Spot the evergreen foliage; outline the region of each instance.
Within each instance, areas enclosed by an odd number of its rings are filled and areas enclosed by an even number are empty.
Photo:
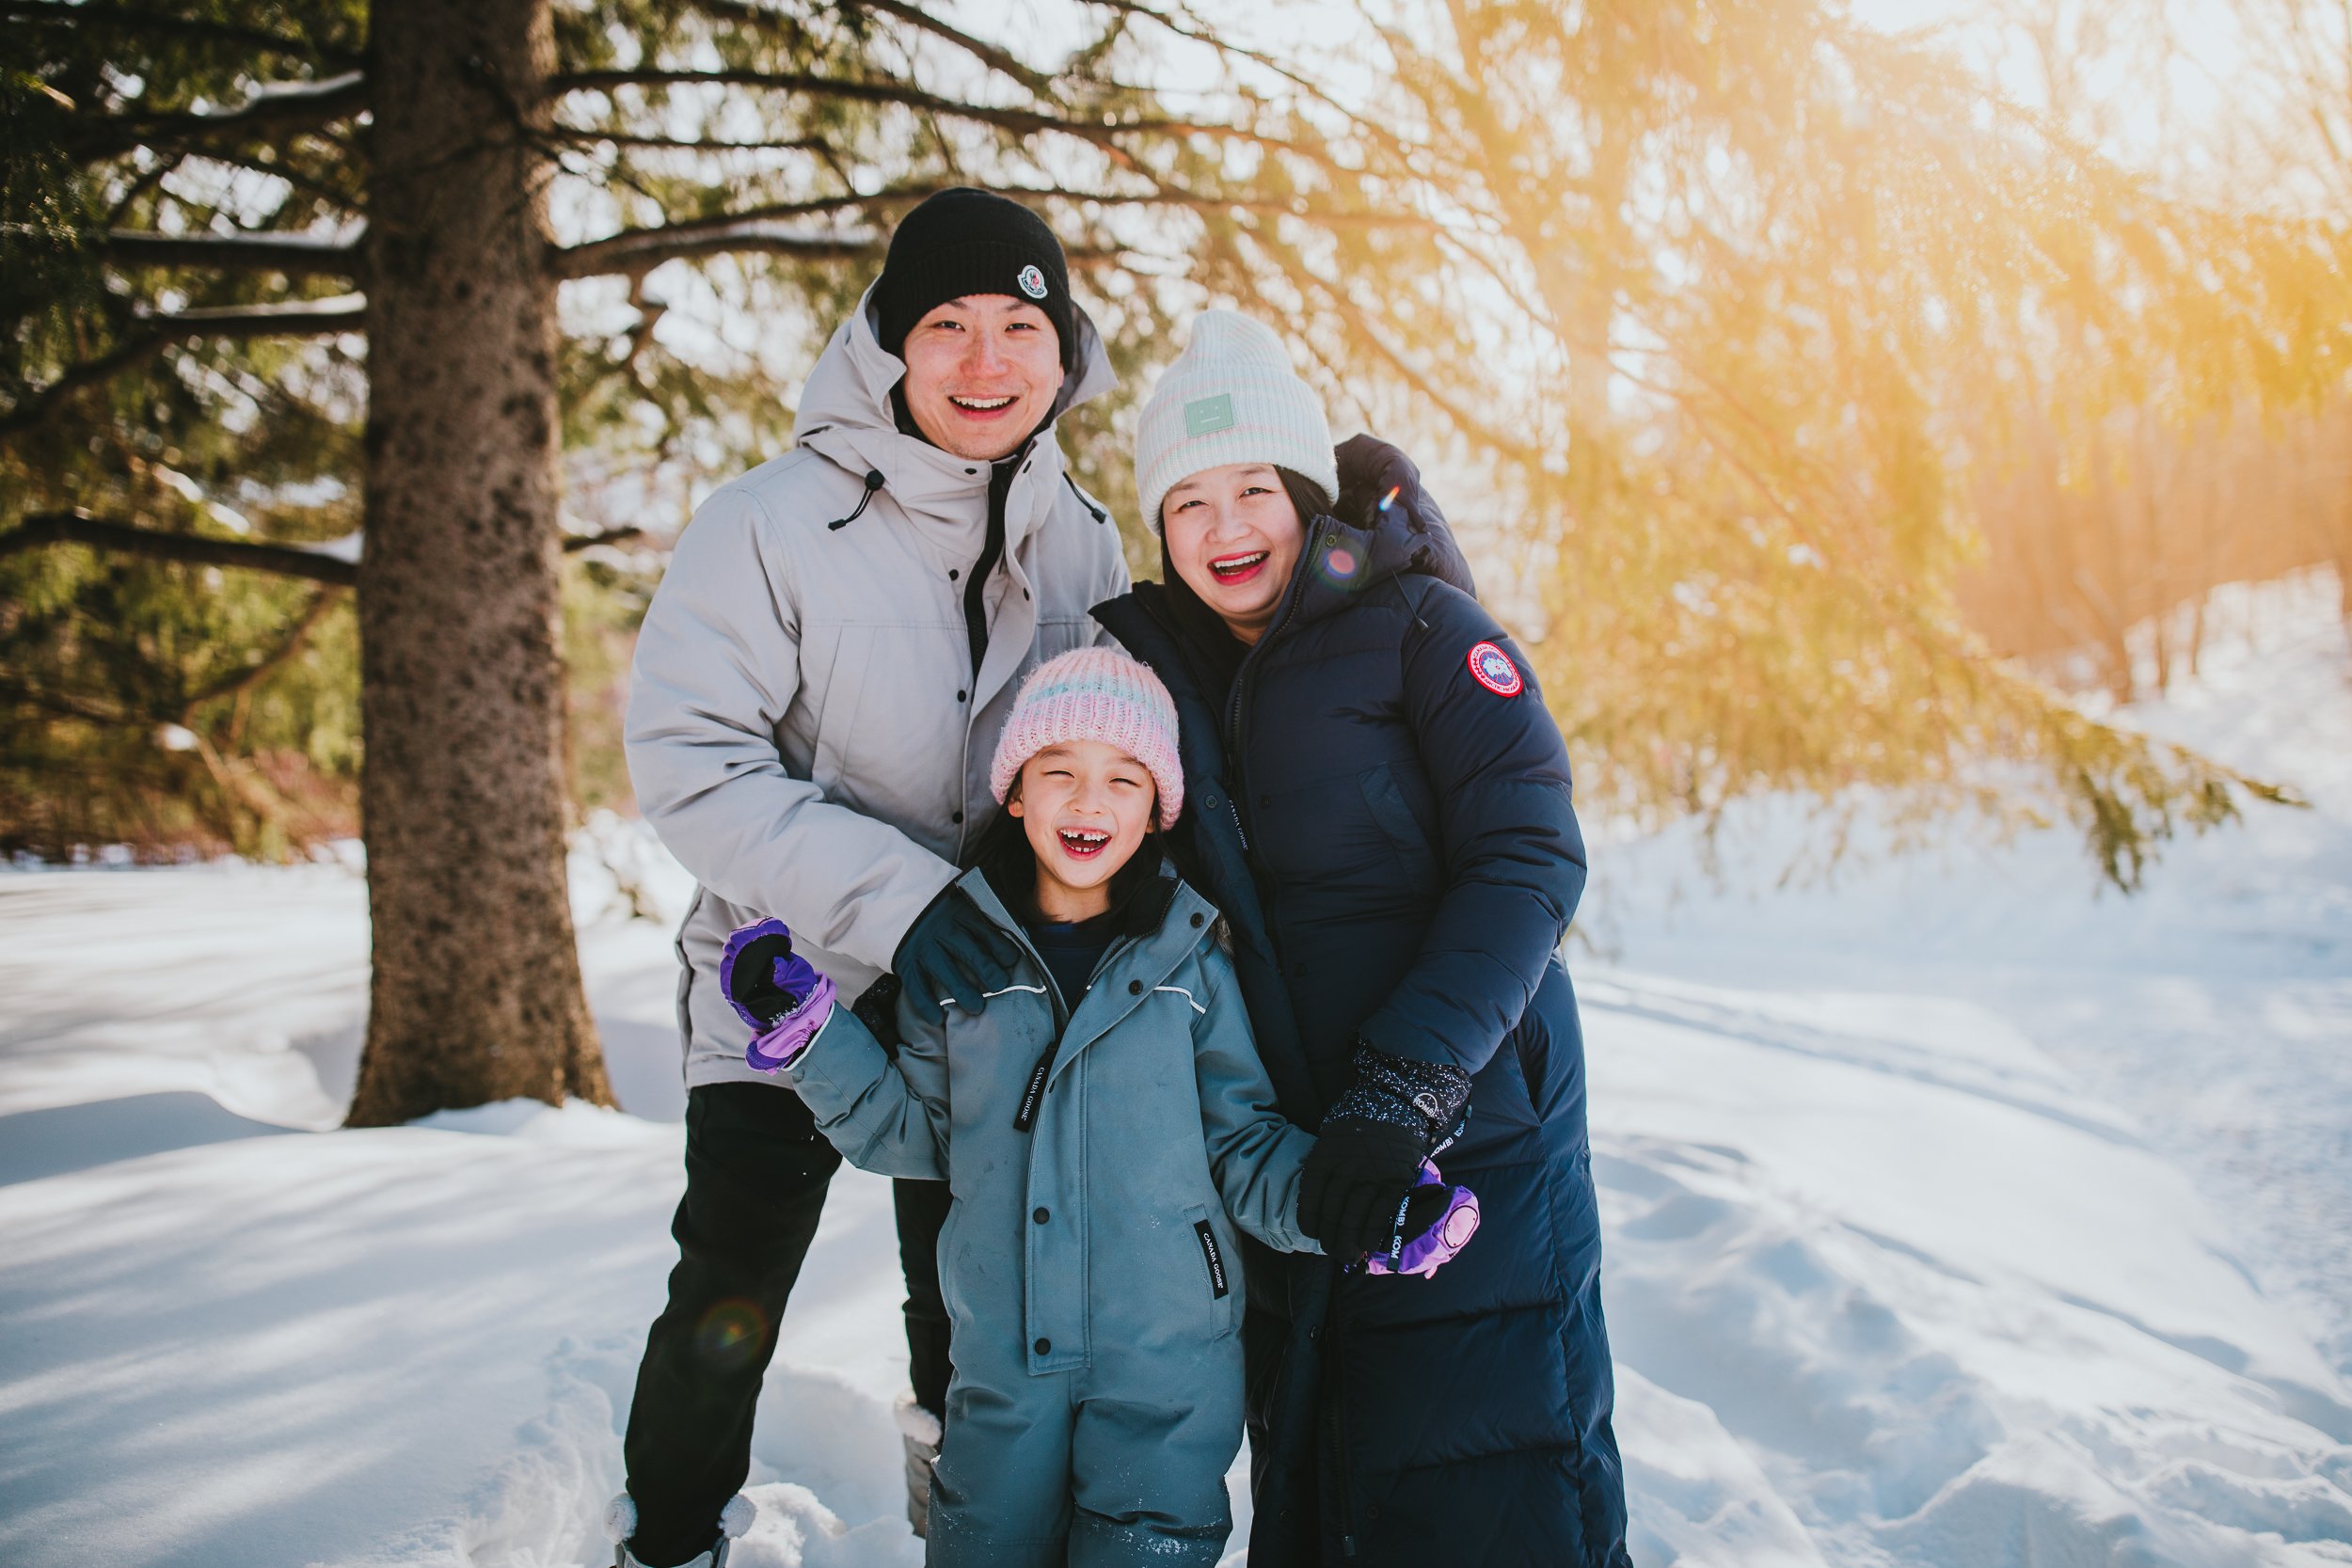
[[[1756,790],[1902,790],[1915,811],[2070,816],[2106,876],[2129,887],[2167,833],[2225,819],[2258,784],[2109,723],[1997,657],[1960,610],[1982,515],[2030,451],[2066,483],[2116,419],[2304,418],[2344,398],[2352,263],[2340,216],[2194,196],[2118,166],[2053,119],[2007,105],[1952,58],[1810,3],[1571,7],[1511,0],[1370,8],[1369,55],[1246,41],[1249,18],[1121,0],[1070,5],[1053,47],[974,34],[930,7],[741,0],[571,0],[558,7],[547,114],[521,114],[551,180],[565,335],[558,376],[572,543],[565,594],[575,798],[621,801],[615,680],[667,534],[712,483],[785,449],[798,379],[875,267],[890,222],[930,189],[965,181],[1028,194],[1059,228],[1125,388],[1071,421],[1077,475],[1121,520],[1139,573],[1158,564],[1133,515],[1126,410],[1193,308],[1224,300],[1282,323],[1343,425],[1364,421],[1473,483],[1451,499],[1461,522],[1500,526],[1530,585],[1504,608],[1540,622],[1539,657],[1591,800],[1637,818],[1702,812]],[[354,0],[6,3],[0,24],[0,845],[53,851],[100,840],[280,853],[349,828],[360,752],[349,596],[337,582],[33,539],[35,520],[70,514],[179,538],[312,546],[357,534],[365,388],[366,8]],[[1213,63],[1206,90],[1152,90],[1177,61]]]

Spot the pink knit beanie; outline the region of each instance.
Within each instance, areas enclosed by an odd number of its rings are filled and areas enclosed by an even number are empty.
[[[1181,813],[1184,789],[1178,748],[1178,722],[1172,698],[1151,669],[1122,652],[1104,646],[1068,651],[1039,667],[1024,682],[993,758],[991,792],[1001,805],[1023,764],[1047,747],[1073,740],[1097,740],[1119,749],[1144,764],[1157,786],[1159,829],[1171,829]]]

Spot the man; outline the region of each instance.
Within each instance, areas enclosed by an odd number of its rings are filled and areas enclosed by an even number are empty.
[[[893,236],[882,275],[818,358],[799,403],[794,451],[722,487],[701,506],[681,539],[639,637],[625,740],[640,809],[701,885],[678,940],[687,1084],[686,1190],[673,1227],[681,1253],[642,1361],[625,1444],[628,1485],[611,1520],[622,1568],[718,1567],[751,1513],[740,1498],[761,1377],[838,1161],[795,1094],[744,1063],[749,1033],[720,992],[719,955],[729,931],[762,915],[782,918],[805,955],[853,998],[885,973],[976,1010],[1009,975],[1013,951],[948,884],[991,808],[988,764],[1021,676],[1041,660],[1098,637],[1088,610],[1129,586],[1116,528],[1067,478],[1054,420],[1113,383],[1097,333],[1069,294],[1064,253],[1041,219],[1003,197],[961,188],[936,194],[908,214]],[[910,1514],[917,1526],[949,1370],[934,1259],[946,1184],[902,1182],[897,1191],[914,1400],[908,1408]]]

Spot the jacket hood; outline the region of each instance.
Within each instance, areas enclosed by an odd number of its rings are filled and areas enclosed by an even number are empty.
[[[1279,635],[1340,610],[1372,586],[1413,574],[1435,578],[1476,599],[1472,573],[1440,511],[1424,494],[1416,509],[1371,513],[1364,527],[1352,526],[1328,514],[1308,519],[1301,554],[1284,594],[1296,598],[1279,622]],[[1144,632],[1134,617],[1144,616],[1169,635],[1192,676],[1214,705],[1220,703],[1248,651],[1231,638],[1214,613],[1175,573],[1163,543],[1164,582],[1136,582],[1126,594],[1093,608],[1094,618],[1131,649]],[[1201,743],[1186,731],[1186,750]]]
[[[1142,966],[1163,974],[1188,956],[1200,942],[1201,927],[1188,927],[1176,916],[1200,910],[1208,922],[1217,919],[1216,909],[1183,879],[1172,859],[1161,851],[1158,868],[1159,888],[1153,895],[1160,900],[1152,929],[1136,936],[1117,938],[1112,946],[1132,945]],[[976,865],[960,874],[956,883],[993,925],[1029,950],[1034,949],[1026,929],[1002,900],[982,867]]]
[[[1409,574],[1436,578],[1476,598],[1471,572],[1447,523],[1433,504],[1427,504],[1409,516],[1402,508],[1384,514],[1374,510],[1360,528],[1327,515],[1310,520],[1294,586],[1299,597],[1290,618],[1299,624],[1334,612],[1368,589]]]
[[[1057,1079],[1073,1057],[1112,1028],[1138,1005],[1140,998],[1170,978],[1200,948],[1217,918],[1216,909],[1180,877],[1165,857],[1161,866],[1167,902],[1153,931],[1115,940],[1093,986],[1071,1006],[1053,1072]],[[1006,907],[981,870],[976,866],[960,877],[957,883],[987,918],[1019,944],[1041,978],[1048,973],[1026,930]]]
[[[873,289],[870,285],[852,313],[833,335],[805,383],[795,419],[795,443],[816,451],[855,474],[880,471],[891,495],[909,512],[970,516],[973,497],[985,495],[991,465],[959,457],[898,429],[891,394],[906,375],[903,359],[881,347],[874,325]],[[1073,306],[1078,338],[1077,369],[1066,377],[1048,417],[1031,437],[1032,449],[1052,449],[1056,467],[1061,463],[1054,432],[1062,414],[1109,389],[1117,380],[1098,333],[1085,310]]]

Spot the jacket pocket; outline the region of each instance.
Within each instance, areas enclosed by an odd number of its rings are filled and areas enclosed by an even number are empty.
[[[1238,1251],[1222,1222],[1221,1212],[1205,1205],[1191,1205],[1183,1211],[1190,1241],[1199,1259],[1200,1272],[1210,1312],[1212,1334],[1221,1338],[1235,1331],[1241,1283],[1233,1272],[1242,1265]]]
[[[935,1243],[934,1263],[939,1281],[942,1306],[953,1324],[965,1324],[972,1321],[964,1304],[955,1252],[955,1238],[964,1215],[966,1205],[961,1197],[952,1196]]]
[[[818,709],[810,770],[810,780],[830,796],[835,793],[848,771],[850,736],[858,721],[865,678],[870,665],[870,628],[859,626],[831,627],[830,649],[803,656],[803,690]],[[818,684],[817,670],[820,661],[823,667],[822,684]],[[813,634],[808,642],[819,642]]]

